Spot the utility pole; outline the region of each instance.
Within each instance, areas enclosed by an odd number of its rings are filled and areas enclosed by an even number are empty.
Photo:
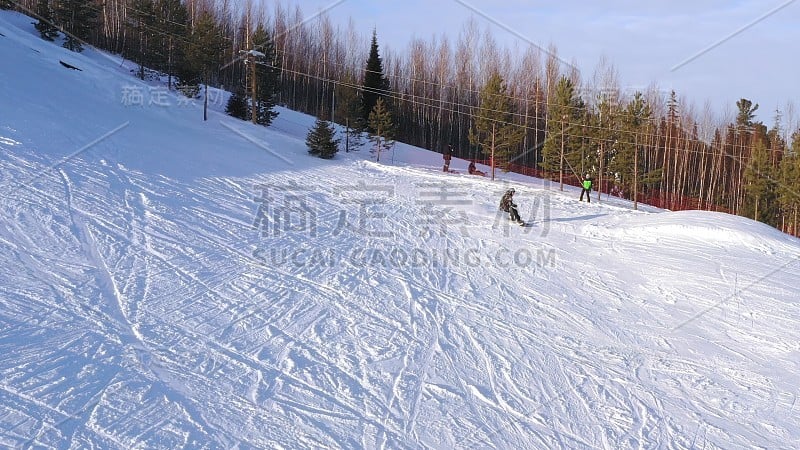
[[[171,91],[172,89],[172,84],[173,74],[172,65],[173,37],[170,35],[167,46],[167,61],[168,83],[168,90]]]
[[[586,153],[586,133],[585,131],[581,133],[581,164],[580,171],[581,177],[587,173],[585,169]],[[583,130],[587,130],[588,120],[587,114],[584,113],[582,120]]]
[[[492,173],[491,180],[494,181],[495,179],[495,143],[496,125],[497,124],[493,123],[492,128],[491,151],[491,167]]]
[[[605,141],[601,140],[600,147],[600,156],[599,167],[598,178],[597,201],[599,202],[601,201],[602,187],[603,174],[604,166],[604,142]]]
[[[634,206],[634,210],[638,210],[638,158],[639,154],[638,143],[638,131],[635,135],[634,161],[634,177],[633,190]]]
[[[207,121],[208,99],[208,76],[207,74],[206,79],[204,85],[204,121]]]
[[[600,151],[599,149],[600,156],[597,189],[597,198],[598,204],[601,200],[602,182],[603,167],[604,153],[604,143],[603,132],[602,109],[601,107],[599,116],[600,122],[599,130],[600,136]]]
[[[244,62],[246,66],[246,78],[250,79],[245,81],[250,95],[251,105],[251,120],[253,124],[258,124],[258,81],[257,66],[259,63],[258,59],[264,58],[265,54],[254,49],[248,51],[240,50],[240,54],[244,54],[245,57]]]
[[[246,16],[246,49],[249,49],[245,54],[245,72],[246,84],[250,90],[251,108],[251,120],[253,124],[257,124],[258,115],[257,102],[257,84],[256,82],[257,76],[255,63],[252,51],[254,51],[253,44],[253,30],[251,29],[252,21],[252,4],[248,1]]]
[[[560,171],[559,175],[560,187],[560,191],[563,191],[563,186],[564,162],[565,158],[564,143],[565,139],[564,138],[564,122],[568,116],[563,114],[561,118],[562,132],[561,141],[560,164]]]
[[[331,114],[331,118],[330,120],[331,124],[335,124],[335,103],[336,99],[335,94],[336,85],[334,84],[332,90],[331,88],[332,94],[332,99]]]
[[[256,68],[255,59],[252,53],[248,52],[247,58],[246,60],[249,65],[250,79],[251,101],[251,119],[253,124],[257,124],[258,118],[258,110],[257,79],[257,75]]]

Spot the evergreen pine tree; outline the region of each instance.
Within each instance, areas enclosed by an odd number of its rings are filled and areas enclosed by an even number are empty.
[[[280,70],[278,66],[279,61],[276,55],[274,41],[262,24],[258,24],[253,36],[253,41],[254,49],[263,54],[256,68],[257,84],[257,99],[258,105],[257,118],[257,122],[268,127],[278,114],[274,109],[277,104],[277,95],[279,87],[279,80]]]
[[[185,49],[187,64],[201,74],[203,81],[211,81],[212,74],[220,62],[222,57],[224,45],[224,38],[220,30],[212,13],[205,10],[196,21],[191,33],[188,38]]]
[[[389,90],[389,80],[384,76],[383,65],[379,52],[377,37],[377,33],[374,29],[371,43],[369,57],[367,61],[364,79],[362,100],[364,117],[368,126],[371,127],[369,118],[379,98],[384,98]]]
[[[777,197],[784,220],[784,230],[797,235],[798,233],[798,213],[800,213],[800,156],[796,152],[792,152],[780,161],[780,182],[776,190]]]
[[[584,119],[585,109],[585,104],[578,94],[572,81],[566,77],[561,77],[555,87],[555,92],[551,97],[548,114],[546,137],[542,152],[543,159],[539,166],[548,171],[557,172],[563,169],[565,174],[572,173],[571,167],[577,170],[587,169],[594,165],[590,152],[583,152],[581,147],[583,143],[580,137],[580,126]],[[562,147],[564,151],[565,161],[562,168],[561,159]],[[582,164],[581,158],[590,158]],[[572,175],[582,177],[582,173]]]
[[[39,19],[35,26],[41,37],[46,40],[50,41],[54,41],[57,36],[58,38],[58,29],[53,24],[53,10],[49,0],[37,0],[36,13]]]
[[[641,192],[641,188],[645,182],[652,183],[652,173],[643,174],[644,158],[636,155],[640,150],[642,141],[647,133],[646,128],[649,124],[652,116],[652,110],[641,92],[636,92],[627,105],[621,116],[620,142],[615,146],[615,150],[609,162],[609,172],[616,174],[616,181],[627,198],[632,198],[634,191]]]
[[[744,177],[746,196],[742,214],[759,221],[773,225],[775,224],[775,212],[773,208],[775,204],[775,183],[772,174],[772,170],[767,149],[762,139],[758,139],[754,147],[750,160],[745,168]]]
[[[783,137],[782,118],[782,114],[780,110],[776,109],[775,114],[774,124],[767,134],[768,142],[768,147],[770,151],[770,159],[775,166],[779,160],[785,153],[787,149],[787,143]]]
[[[743,150],[750,147],[754,141],[753,140],[754,123],[755,111],[758,110],[759,104],[754,105],[750,100],[743,98],[736,102],[736,104],[738,110],[735,125],[735,129],[738,135],[738,140],[740,148]]]
[[[493,159],[493,167],[492,178],[494,178],[494,167],[500,166],[506,169],[512,156],[519,150],[518,146],[524,138],[524,128],[513,123],[514,109],[504,81],[500,74],[495,71],[490,76],[479,95],[479,108],[469,132],[469,140],[471,144],[479,147],[483,153]]]
[[[608,185],[608,179],[616,182],[616,174],[608,170],[609,162],[614,160],[619,150],[618,142],[620,138],[620,119],[622,115],[619,109],[617,96],[604,92],[596,98],[596,113],[592,115],[592,120],[589,134],[592,138],[594,146],[579,152],[567,153],[567,159],[573,168],[590,172],[589,168],[595,168],[596,176],[593,185],[599,202],[600,195]]]
[[[736,102],[738,110],[736,121],[737,126],[742,127],[749,127],[753,125],[753,120],[755,116],[755,111],[758,111],[759,105],[757,104],[753,105],[752,101],[743,98]]]
[[[157,28],[159,32],[156,37],[158,41],[157,48],[162,50],[162,56],[159,60],[159,69],[168,74],[168,86],[171,90],[173,83],[173,77],[178,76],[179,68],[183,65],[184,57],[182,42],[186,40],[188,25],[188,11],[180,0],[156,0],[155,5],[157,20]]]
[[[82,42],[88,39],[95,24],[95,20],[97,16],[97,12],[93,5],[91,0],[59,0],[56,4],[54,11],[56,21],[62,28],[65,32],[66,36],[63,46],[70,50],[78,52],[83,52]]]
[[[391,149],[394,144],[394,125],[390,111],[386,108],[383,99],[379,97],[369,117],[370,139],[375,145],[374,151],[376,154],[376,161],[380,163],[380,158],[382,151]]]
[[[225,43],[223,35],[212,13],[204,11],[196,21],[193,29],[187,40],[185,49],[186,61],[186,72],[190,74],[198,74],[205,86],[206,93],[205,97],[204,120],[207,120],[207,92],[208,84],[212,82],[212,77],[217,69],[222,58]]]
[[[364,117],[362,100],[355,85],[356,83],[355,79],[351,74],[347,74],[342,81],[342,83],[337,85],[335,94],[336,98],[336,109],[334,115],[336,122],[345,126],[345,133],[347,141],[346,146],[347,152],[351,148],[359,148],[362,144],[362,134],[366,128]]]
[[[324,159],[331,159],[338,151],[339,139],[334,138],[335,132],[331,124],[321,119],[317,119],[314,126],[309,132],[306,139],[306,143],[309,153]]]
[[[154,66],[155,42],[154,43],[156,33],[154,32],[156,20],[154,0],[134,0],[129,12],[127,26],[130,32],[132,38],[128,52],[128,58],[138,64],[139,68],[137,76],[144,81],[145,78],[145,68]]]
[[[13,2],[10,0],[0,0],[0,9],[6,10],[7,9],[11,9],[15,6]]]
[[[247,120],[248,116],[248,103],[247,98],[241,90],[237,89],[232,94],[228,101],[226,108],[226,113],[241,120]]]
[[[784,228],[791,233],[795,235],[800,235],[798,228],[800,216],[800,129],[792,134],[792,141],[790,149],[786,156],[780,162],[780,183],[777,189],[778,199],[783,213],[785,224]]]

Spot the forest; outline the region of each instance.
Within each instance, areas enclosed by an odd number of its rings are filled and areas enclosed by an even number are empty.
[[[451,144],[456,157],[496,164],[497,168],[543,177],[561,185],[578,185],[585,175],[591,175],[599,192],[673,210],[694,209],[722,211],[760,221],[797,236],[800,205],[800,132],[790,98],[784,108],[770,112],[771,124],[756,121],[757,99],[742,98],[722,117],[708,105],[700,108],[674,91],[664,92],[655,85],[643,90],[627,89],[610,61],[600,59],[593,74],[582,73],[559,56],[557,47],[516,49],[502,48],[488,29],[483,30],[475,20],[465,23],[456,38],[440,35],[425,39],[413,38],[403,50],[380,47],[380,29],[365,37],[353,21],[338,25],[325,13],[306,16],[300,7],[271,2],[207,0],[0,0],[0,7],[16,9],[37,18],[36,28],[44,39],[55,40],[62,34],[64,47],[80,52],[87,44],[122,56],[140,65],[134,76],[142,78],[168,76],[168,87],[190,96],[199,95],[200,86],[216,86],[238,94],[238,116],[269,126],[274,105],[282,105],[359,131],[370,130],[370,115],[380,102],[381,115],[391,119],[391,139],[441,152]]]

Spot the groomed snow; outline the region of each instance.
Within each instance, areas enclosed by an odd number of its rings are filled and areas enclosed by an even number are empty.
[[[467,161],[453,160],[458,174],[441,173],[441,155],[401,144],[377,161],[367,148],[325,161],[308,156],[303,140],[314,118],[283,109],[271,128],[257,127],[222,115],[224,96],[216,90],[209,122],[203,122],[201,107],[131,76],[132,64],[90,49],[79,55],[37,38],[29,17],[5,11],[0,12],[0,304],[0,447],[76,448],[800,448],[800,378],[799,241],[745,218],[709,212],[666,212],[616,199],[580,203],[575,189],[503,172],[497,181],[465,175]],[[529,227],[512,226],[496,212],[501,193],[511,185]],[[63,68],[61,60],[82,70]]]

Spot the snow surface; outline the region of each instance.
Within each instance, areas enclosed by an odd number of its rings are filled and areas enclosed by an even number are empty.
[[[377,164],[367,148],[326,161],[308,156],[303,142],[314,118],[283,109],[271,128],[256,127],[213,111],[204,124],[200,107],[130,76],[131,64],[90,49],[79,55],[37,38],[29,17],[0,12],[0,183],[3,187],[0,224],[0,447],[102,448],[800,448],[799,241],[745,218],[706,212],[664,212],[613,199],[580,204],[577,190],[502,172],[498,181],[463,174],[468,162],[455,159],[456,174],[441,173],[441,155],[399,144]],[[511,226],[496,210],[505,187],[514,185],[527,227]],[[59,60],[83,69],[63,69]]]

